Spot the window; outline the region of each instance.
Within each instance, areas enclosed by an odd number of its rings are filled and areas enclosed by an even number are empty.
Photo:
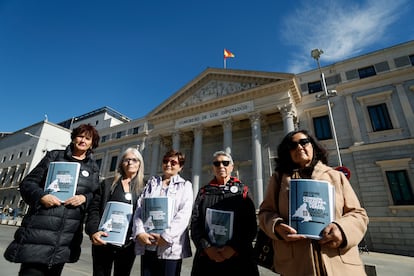
[[[371,106],[367,106],[369,115],[370,118],[373,131],[379,131],[391,129],[393,128],[387,108],[386,103]]]
[[[308,88],[309,94],[310,94],[322,91],[322,85],[320,79],[319,81],[313,82],[308,83]]]
[[[135,134],[138,134],[139,127],[135,127],[134,129],[133,127],[133,132],[131,133]]]
[[[110,172],[112,172],[116,170],[117,162],[117,156],[113,156],[111,159],[110,170]]]
[[[27,156],[30,156],[32,152],[32,149],[29,149],[27,153]]]
[[[374,66],[369,66],[367,67],[358,69],[358,73],[360,78],[361,79],[376,75],[376,72]]]
[[[398,170],[394,171],[386,171],[386,174],[393,200],[395,205],[410,205],[414,204],[414,196],[412,192],[411,185],[410,185],[406,170]]]
[[[330,124],[329,116],[327,115],[324,116],[316,117],[313,118],[314,129],[316,138],[319,140],[323,140],[332,139],[332,134]]]
[[[101,143],[103,143],[107,141],[108,139],[109,141],[109,135],[104,135],[106,136],[102,136],[101,139]]]
[[[414,55],[410,55],[409,57],[411,62],[412,63],[410,64],[414,66]]]
[[[371,141],[384,141],[384,139],[390,139],[395,140],[398,136],[402,134],[402,130],[400,127],[400,121],[398,120],[397,113],[393,106],[392,99],[393,90],[386,90],[386,91],[371,93],[361,96],[357,96],[356,99],[361,105],[361,111],[363,114],[363,119],[358,122],[364,125],[370,140]]]
[[[122,132],[121,131],[116,133],[116,138],[118,139],[122,137]]]

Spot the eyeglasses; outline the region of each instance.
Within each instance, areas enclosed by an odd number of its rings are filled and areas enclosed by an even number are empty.
[[[310,143],[310,140],[307,138],[303,138],[296,142],[297,141],[290,141],[288,144],[288,149],[291,150],[295,149],[299,146],[297,145],[301,145],[302,147]]]
[[[175,160],[169,159],[163,159],[163,164],[165,164],[165,165],[169,163],[172,165],[170,166],[174,166],[178,164],[179,164],[179,162]]]
[[[229,160],[226,160],[222,161],[214,161],[213,164],[215,167],[220,167],[220,166],[222,163],[224,167],[227,167],[230,163],[230,161]]]
[[[138,162],[139,160],[135,158],[125,158],[121,161],[124,163],[130,163],[134,164]]]

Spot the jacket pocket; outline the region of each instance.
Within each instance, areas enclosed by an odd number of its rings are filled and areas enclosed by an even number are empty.
[[[343,263],[353,265],[363,265],[362,260],[360,257],[359,252],[357,247],[354,247],[347,251],[340,250],[340,257]]]

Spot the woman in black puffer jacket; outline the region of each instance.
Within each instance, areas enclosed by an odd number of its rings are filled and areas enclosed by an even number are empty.
[[[5,251],[4,257],[11,262],[21,263],[19,275],[61,275],[65,263],[72,263],[78,261],[81,251],[81,245],[83,233],[83,223],[88,204],[92,201],[93,194],[99,186],[99,169],[91,151],[99,145],[99,134],[93,126],[83,124],[73,130],[71,135],[72,143],[64,150],[55,150],[48,152],[35,168],[24,178],[20,185],[20,192],[23,199],[29,206],[29,210],[14,236],[14,240]],[[55,196],[44,191],[45,182],[50,162],[54,161],[79,162],[80,166],[79,177],[75,195],[62,202]]]

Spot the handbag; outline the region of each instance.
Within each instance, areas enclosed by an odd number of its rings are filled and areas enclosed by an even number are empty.
[[[273,263],[274,253],[273,242],[271,238],[259,227],[256,237],[254,248],[254,252],[256,261],[258,265],[268,269],[276,273],[276,270]],[[277,186],[276,189],[276,198],[280,197],[279,196],[281,183],[280,183],[279,174],[273,174],[272,177],[275,178],[275,182]]]
[[[264,231],[259,228],[258,232],[257,233],[255,242],[254,247],[254,252],[256,261],[258,265],[273,271],[274,272],[276,271],[275,270],[273,262],[274,251],[273,247],[272,240]]]

